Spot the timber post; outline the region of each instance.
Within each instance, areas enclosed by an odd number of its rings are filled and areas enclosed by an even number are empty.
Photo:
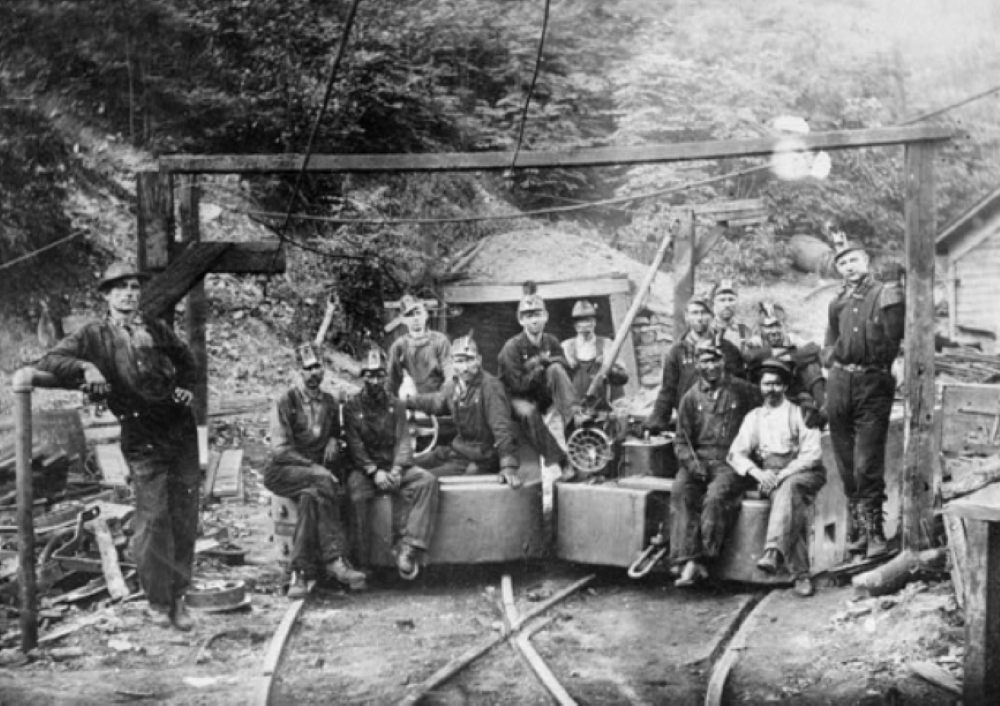
[[[196,380],[192,405],[198,426],[203,427],[207,424],[208,394],[208,358],[206,329],[208,305],[205,289],[204,278],[199,278],[187,292],[186,305],[186,328],[188,335],[188,342],[196,361]],[[199,212],[200,206],[200,194],[197,175],[187,175],[180,180],[179,211],[179,220],[181,239],[184,247],[191,247],[201,241]]]
[[[677,212],[677,229],[674,239],[673,258],[674,306],[673,327],[673,343],[679,342],[686,328],[686,311],[687,305],[694,293],[695,281],[695,236],[694,213],[690,208]]]
[[[26,653],[36,647],[38,638],[35,560],[35,539],[33,521],[32,452],[32,409],[33,371],[28,367],[15,372],[12,379],[12,390],[14,394],[16,434],[15,439],[18,548],[18,575],[20,606],[20,634],[21,650]]]
[[[934,167],[935,143],[917,142],[906,145],[904,171],[905,188],[906,318],[904,345],[906,400],[906,430],[901,495],[901,536],[903,549],[917,551],[930,547],[933,514],[932,477],[934,470],[934,416],[935,394],[934,369],[934,302],[935,230]]]

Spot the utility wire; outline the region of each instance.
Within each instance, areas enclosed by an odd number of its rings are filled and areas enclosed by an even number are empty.
[[[538,45],[535,64],[532,77],[523,106],[516,144],[510,167],[511,171],[515,168],[521,147],[526,126],[528,111],[540,70],[550,13],[550,6],[551,0],[545,0],[543,20]]]
[[[372,219],[352,219],[303,214],[294,214],[295,219],[341,224],[398,225],[405,224],[420,224],[424,225],[491,221],[527,218],[540,215],[571,212],[609,205],[613,205],[651,198],[711,184],[765,170],[771,168],[768,163],[696,181],[638,194],[567,206],[555,207],[511,214],[467,217],[432,218]],[[241,211],[244,215],[275,218],[280,217],[281,213],[254,211]]]
[[[46,251],[54,248],[64,243],[83,235],[87,231],[81,230],[73,233],[59,240],[7,262],[0,265],[0,270],[4,270],[24,261],[34,257]]]
[[[1000,86],[996,86],[987,90],[969,97],[955,103],[933,111],[916,116],[898,124],[901,126],[908,125],[935,117],[944,113],[965,105],[998,92],[1000,92]]]

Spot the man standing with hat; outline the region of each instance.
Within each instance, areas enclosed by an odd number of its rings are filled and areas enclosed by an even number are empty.
[[[580,300],[575,303],[571,314],[577,336],[562,342],[563,351],[567,362],[577,399],[582,401],[586,396],[592,381],[604,364],[604,354],[611,349],[613,343],[611,339],[596,335],[597,309],[595,304],[586,300]],[[615,363],[610,370],[602,388],[597,394],[598,401],[605,405],[623,394],[621,387],[628,382],[628,374],[620,364]]]
[[[515,489],[522,486],[515,424],[511,416],[510,404],[503,386],[497,379],[482,369],[482,359],[475,341],[470,334],[456,339],[452,344],[452,359],[457,376],[436,393],[419,395],[405,400],[406,408],[419,410],[429,414],[450,414],[456,427],[456,436],[449,447],[438,447],[422,464],[437,477],[470,474],[497,474],[499,482],[504,483]]]
[[[556,337],[544,331],[548,318],[544,300],[536,293],[533,283],[528,283],[518,307],[518,320],[524,331],[506,342],[498,357],[499,377],[509,395],[514,416],[522,425],[531,443],[549,464],[559,464],[566,474],[569,467],[566,458],[566,430],[580,411],[579,401],[567,371],[569,367],[561,345]]]
[[[423,301],[408,294],[400,299],[401,316],[408,333],[396,339],[390,347],[388,357],[388,391],[395,396],[405,396],[400,390],[407,375],[412,379],[417,393],[427,393],[439,391],[444,383],[455,375],[451,364],[450,344],[446,334],[427,328],[428,312]]]
[[[698,342],[696,355],[699,380],[682,398],[678,411],[678,432],[675,447],[679,468],[671,493],[671,522],[670,561],[675,571],[681,570],[676,586],[689,586],[708,577],[708,566],[718,557],[748,484],[726,461],[727,454],[745,416],[761,402],[758,388],[726,372],[723,349],[712,338]]]
[[[392,495],[392,527],[398,572],[404,579],[411,580],[418,576],[421,556],[430,548],[439,497],[437,478],[414,464],[413,442],[408,427],[406,410],[402,402],[385,389],[386,365],[381,349],[372,348],[361,364],[362,391],[343,406],[345,433],[353,467],[348,479],[348,487],[353,510],[352,525],[353,545],[360,565],[366,563],[369,555],[368,526],[368,503],[378,492]]]
[[[289,599],[301,598],[308,594],[307,580],[315,574],[316,564],[320,565],[326,574],[353,590],[366,589],[366,577],[349,564],[350,548],[341,515],[342,484],[343,478],[340,442],[340,409],[337,399],[321,388],[325,370],[319,351],[309,343],[297,348],[301,372],[299,381],[276,399],[271,415],[270,434],[271,451],[264,473],[264,485],[272,494],[297,499],[298,517],[290,560],[291,579],[288,591]]]
[[[711,289],[711,299],[714,310],[714,318],[711,325],[713,333],[720,335],[735,346],[746,357],[752,336],[751,328],[736,318],[736,309],[738,301],[738,293],[732,279],[721,279]]]
[[[190,406],[196,377],[196,362],[189,348],[164,321],[145,317],[139,307],[142,286],[149,276],[123,262],[115,262],[108,268],[98,286],[108,305],[108,314],[103,320],[90,323],[59,342],[35,367],[53,373],[67,386],[79,386],[91,396],[104,399],[121,424],[121,448],[129,465],[135,497],[135,519],[131,550],[138,568],[139,579],[149,601],[148,614],[153,623],[188,631],[194,626],[183,599],[191,581],[198,522],[200,474],[196,423]]]
[[[652,432],[665,430],[681,398],[698,379],[696,348],[700,341],[713,341],[711,326],[714,311],[706,298],[696,296],[689,301],[685,313],[688,330],[668,351],[664,361],[661,385],[652,411],[643,426]],[[739,349],[723,337],[718,344],[723,353],[726,370],[732,375],[743,376],[743,363]]]
[[[822,461],[820,429],[809,427],[800,408],[787,399],[786,392],[793,373],[785,363],[776,359],[768,359],[761,366],[760,388],[765,404],[747,413],[727,456],[728,464],[739,474],[756,480],[763,495],[770,497],[771,505],[766,537],[765,553],[756,566],[766,573],[774,574],[785,564],[795,580],[795,592],[804,598],[813,595],[814,589],[809,572],[807,532],[808,509],[827,480]]]
[[[883,521],[885,447],[895,389],[891,367],[899,352],[905,325],[904,293],[899,283],[880,283],[869,272],[869,256],[859,242],[845,239],[841,233],[835,244],[835,264],[844,281],[844,287],[830,303],[823,361],[829,369],[827,411],[836,460],[850,504],[853,523],[851,553],[873,557],[887,552]]]

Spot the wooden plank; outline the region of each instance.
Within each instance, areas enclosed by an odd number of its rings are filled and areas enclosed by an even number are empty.
[[[618,277],[608,277],[596,279],[537,282],[537,293],[546,300],[557,299],[577,298],[581,296],[593,297],[608,296],[615,294],[628,294],[631,290],[630,280],[625,275]],[[485,284],[455,285],[443,287],[443,299],[450,304],[472,304],[498,302],[518,302],[523,295],[523,283],[489,283]]]
[[[1000,484],[993,484],[964,497],[951,501],[944,506],[944,511],[957,517],[972,520],[1000,522]]]
[[[674,240],[673,265],[674,299],[673,303],[674,309],[674,336],[677,341],[687,328],[686,319],[686,309],[689,301],[694,294],[695,282],[695,269],[694,252],[695,230],[693,213],[688,210],[679,212],[679,222]]]
[[[693,205],[692,208],[696,214],[711,216],[722,214],[728,214],[736,212],[766,210],[764,199],[760,198],[755,198],[751,199],[744,199],[720,202],[715,202]]]
[[[213,488],[213,494],[218,498],[231,497],[237,497],[241,488],[241,482],[240,478],[243,453],[242,449],[227,449],[221,453]]]
[[[995,453],[1000,453],[1000,444],[993,440],[999,437],[994,434],[995,419],[985,415],[966,413],[971,409],[995,409],[1000,413],[1000,386],[981,384],[948,384],[943,387],[942,398],[942,418],[941,449],[946,458],[968,455],[973,449]]]
[[[905,248],[907,262],[906,293],[906,334],[904,342],[906,366],[906,438],[901,496],[902,504],[902,546],[904,550],[918,551],[930,546],[933,511],[933,468],[929,461],[933,456],[935,386],[934,381],[934,274],[935,258],[934,143],[919,143],[906,146],[904,170],[906,193],[905,216],[906,225]]]
[[[119,444],[99,444],[94,447],[97,463],[103,478],[101,485],[107,487],[127,487],[130,470]]]
[[[100,553],[102,569],[108,591],[112,599],[120,600],[128,596],[130,592],[123,576],[112,534],[105,519],[99,517],[90,522]]]
[[[230,242],[229,247],[215,262],[211,272],[237,274],[280,274],[286,271],[286,259],[284,250],[278,241],[260,241],[258,242]]]
[[[919,661],[921,662],[911,662],[908,666],[911,672],[920,678],[957,696],[962,695],[962,687],[961,682],[941,667],[931,662]]]
[[[551,168],[607,166],[627,164],[646,164],[772,155],[783,136],[772,136],[763,138],[617,147],[583,148],[559,151],[520,151],[517,158],[518,168]],[[321,155],[310,155],[306,169],[310,172],[413,172],[508,170],[514,156],[512,152],[477,152],[473,153]],[[796,137],[803,150],[828,150],[899,145],[914,142],[951,140],[956,131],[946,127],[923,125],[816,133]],[[159,158],[159,167],[162,172],[223,173],[300,172],[306,156],[298,154],[276,155],[220,155],[208,156],[178,155]]]
[[[268,706],[271,702],[271,697],[273,678],[279,667],[286,643],[305,603],[305,599],[298,599],[291,603],[269,644],[253,696],[250,703],[254,706]],[[316,582],[310,582],[309,587],[310,593]]]
[[[951,563],[951,574],[956,600],[960,608],[964,609],[965,604],[966,576],[968,569],[967,554],[968,550],[964,520],[951,514],[946,513],[942,517],[947,539]]]
[[[965,641],[963,703],[967,706],[984,706],[1000,703],[1000,524],[993,522],[967,522],[967,529],[969,569],[965,611]]]
[[[624,388],[626,395],[630,396],[636,394],[640,388],[640,382],[639,371],[633,339],[631,333],[624,341],[618,356],[618,362],[628,371],[629,379]],[[631,302],[628,294],[612,294],[609,299],[613,325],[616,333],[626,319]]]
[[[207,425],[208,405],[208,360],[207,337],[208,302],[205,289],[204,278],[199,278],[192,285],[187,294],[185,308],[188,344],[196,362],[192,405],[197,425],[202,426]],[[180,178],[179,221],[182,242],[187,246],[197,244],[201,241],[199,212],[200,194],[196,175],[186,175]]]
[[[137,197],[137,233],[138,237],[137,264],[141,271],[161,271],[167,267],[173,238],[173,215],[172,178],[170,174],[158,172],[138,172],[137,177],[136,193]]]
[[[199,243],[197,247],[185,248],[177,257],[173,258],[168,267],[163,273],[153,278],[143,289],[141,304],[143,311],[154,318],[161,317],[172,312],[174,307],[203,276],[211,271],[215,263],[229,247],[229,243],[219,242]]]

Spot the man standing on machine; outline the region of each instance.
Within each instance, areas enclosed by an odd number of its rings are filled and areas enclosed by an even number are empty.
[[[596,334],[597,318],[597,306],[588,300],[579,300],[573,305],[572,316],[577,336],[562,342],[562,347],[576,394],[578,400],[584,401],[592,381],[603,365],[605,354],[610,351],[613,343],[611,339]],[[602,387],[596,394],[598,404],[606,408],[610,402],[621,397],[623,393],[622,388],[628,381],[628,374],[620,364],[614,363]]]
[[[429,393],[439,391],[444,383],[453,378],[454,372],[452,367],[449,340],[444,333],[427,328],[428,312],[423,301],[408,294],[400,299],[401,316],[408,333],[396,339],[389,348],[387,386],[390,393],[398,397],[407,396],[402,388],[406,376],[412,379],[416,393]]]

